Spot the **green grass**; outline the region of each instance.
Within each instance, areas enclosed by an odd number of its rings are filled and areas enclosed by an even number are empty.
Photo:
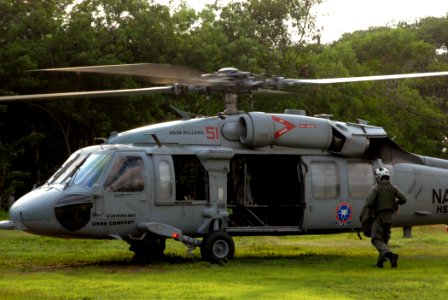
[[[119,241],[69,240],[41,237],[14,231],[0,231],[0,299],[409,299],[445,299],[448,294],[448,235],[443,226],[414,227],[412,239],[403,239],[401,229],[394,229],[391,245],[400,255],[399,267],[396,271],[388,266],[381,270],[373,267],[376,259],[376,252],[367,239],[360,241],[355,234],[282,237],[247,237],[235,238],[236,254],[233,261],[223,266],[209,264],[201,261],[198,248],[189,256],[184,245],[174,241],[168,241],[165,260],[141,264],[135,263],[126,243]]]

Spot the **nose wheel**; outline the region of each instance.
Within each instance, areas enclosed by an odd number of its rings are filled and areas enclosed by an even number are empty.
[[[230,261],[234,257],[235,247],[234,242],[231,236],[227,233],[223,231],[216,231],[211,233],[204,237],[201,244],[201,255],[203,260],[213,263],[221,264]]]

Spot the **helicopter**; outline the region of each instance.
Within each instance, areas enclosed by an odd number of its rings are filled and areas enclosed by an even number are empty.
[[[277,91],[289,86],[305,84],[326,84],[440,76],[447,76],[448,72],[437,72],[322,79],[299,79],[260,75],[228,67],[207,75],[185,67],[166,64],[134,64],[57,68],[37,71],[113,74],[143,77],[162,86],[120,90],[1,96],[0,101],[28,101],[39,99],[122,96],[162,93],[181,95],[185,93],[224,94],[225,110],[216,116],[191,118],[154,124],[111,135],[104,143],[80,149],[72,154],[54,175],[43,184],[18,199],[9,210],[9,220],[0,221],[0,229],[21,230],[34,234],[65,238],[118,239],[127,242],[137,257],[161,257],[168,238],[184,243],[190,250],[199,247],[202,259],[212,263],[222,263],[232,260],[235,252],[234,236],[295,235],[359,232],[362,227],[358,218],[368,192],[375,182],[374,169],[384,166],[390,171],[392,182],[404,192],[409,200],[394,219],[394,227],[403,227],[405,235],[410,236],[413,225],[448,224],[448,160],[408,153],[388,137],[384,128],[367,124],[336,121],[325,115],[309,116],[301,110],[288,109],[283,113],[247,112],[237,111],[238,95],[263,90]]]

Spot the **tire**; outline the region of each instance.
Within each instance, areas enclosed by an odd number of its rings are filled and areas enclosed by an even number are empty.
[[[223,231],[215,231],[204,237],[201,244],[201,253],[202,259],[209,262],[218,264],[222,264],[227,262],[233,259],[235,250],[235,245],[233,240],[231,236],[227,233]]]

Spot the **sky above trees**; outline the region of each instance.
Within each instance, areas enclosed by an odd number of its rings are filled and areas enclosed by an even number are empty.
[[[412,22],[429,16],[440,17],[446,16],[448,12],[448,1],[434,0],[374,0],[324,0],[323,3],[315,7],[314,11],[317,17],[317,27],[321,28],[321,42],[326,43],[332,42],[340,38],[343,33],[349,33],[358,30],[365,30],[371,27],[382,26],[396,24],[400,22]],[[200,11],[207,4],[213,3],[217,0],[187,0],[188,5]],[[159,3],[176,5],[182,0],[154,0]],[[226,0],[221,0],[222,3],[227,3],[232,1]]]

